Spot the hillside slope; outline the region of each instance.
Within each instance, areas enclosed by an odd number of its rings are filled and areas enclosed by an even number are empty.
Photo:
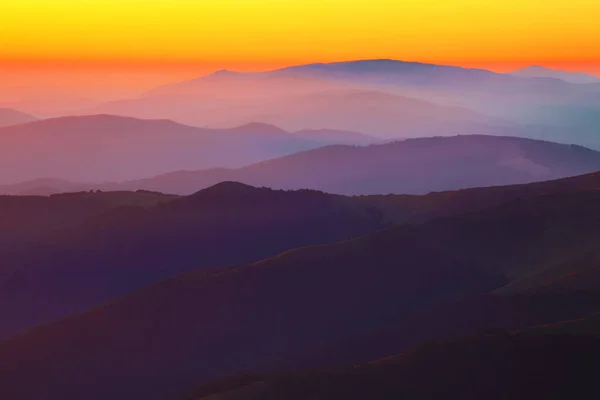
[[[142,189],[181,194],[190,194],[199,188],[206,187],[224,180],[238,181],[255,186],[266,186],[278,189],[314,189],[332,193],[352,195],[385,194],[391,193],[416,194],[473,187],[506,185],[548,180],[594,172],[600,170],[600,153],[586,148],[520,138],[481,136],[475,135],[416,139],[364,147],[344,146],[329,146],[262,162],[239,169],[216,169],[201,171],[181,171],[146,179],[127,182],[117,187],[129,190]]]
[[[412,321],[411,331],[425,330],[412,316],[459,302],[453,314],[432,314],[442,323],[440,316],[459,315],[464,306],[459,303],[472,299],[467,305],[481,304],[480,297],[509,283],[549,271],[565,271],[600,259],[600,249],[597,245],[600,232],[600,191],[588,189],[519,198],[495,207],[413,225],[402,225],[343,242],[293,250],[260,262],[229,269],[190,273],[147,287],[98,309],[14,337],[0,345],[0,356],[8,388],[33,377],[42,389],[67,399],[80,397],[85,393],[88,398],[165,398],[189,386],[193,379],[201,380],[248,370],[270,369],[280,364],[282,356],[298,357],[325,345],[397,326],[399,321]],[[591,298],[569,299],[573,311],[560,314],[545,301],[530,302],[531,322],[568,318],[600,303]],[[97,386],[94,377],[108,374],[112,376]],[[65,384],[73,378],[82,384],[76,389]],[[40,393],[38,388],[31,388],[22,398]],[[534,314],[536,308],[552,312],[547,316]],[[517,310],[520,303],[510,301],[509,306]],[[61,370],[52,370],[49,365],[61,365]],[[506,319],[510,322],[515,318],[508,312]],[[90,358],[95,361],[93,365],[84,365]],[[432,318],[421,319],[430,325]],[[148,376],[162,378],[149,381]]]
[[[5,184],[41,178],[55,178],[83,182],[93,182],[97,183],[135,179],[182,169],[199,169],[217,167],[238,167],[272,158],[322,146],[321,142],[296,136],[273,126],[255,123],[228,129],[204,129],[183,125],[167,120],[144,120],[106,115],[56,118],[8,127],[0,128],[0,183]]]

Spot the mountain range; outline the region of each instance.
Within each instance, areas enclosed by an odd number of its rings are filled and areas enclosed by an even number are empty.
[[[228,243],[226,258],[244,253],[230,251],[233,242],[255,252],[257,240],[280,238],[290,248],[289,236],[299,229],[287,220],[283,231],[265,224],[276,215],[288,215],[293,210],[311,237],[325,227],[353,236],[383,223],[415,220],[344,241],[295,249],[261,261],[224,268],[192,271],[151,285],[88,312],[24,332],[0,343],[0,389],[27,400],[48,392],[61,399],[171,398],[192,388],[197,382],[240,372],[270,370],[282,365],[305,364],[308,356],[334,344],[362,338],[363,346],[349,346],[328,360],[333,363],[375,354],[387,343],[387,356],[404,350],[413,343],[410,332],[449,335],[489,326],[518,328],[576,318],[599,310],[600,296],[596,287],[581,291],[575,284],[564,285],[560,292],[548,291],[548,282],[556,282],[600,263],[598,217],[600,175],[595,174],[549,182],[431,194],[426,196],[381,196],[348,198],[313,192],[281,192],[229,183],[155,206],[145,211],[121,208],[85,223],[69,240],[67,234],[16,257],[11,251],[14,261],[30,255],[34,261],[14,269],[11,278],[3,277],[4,321],[13,321],[29,307],[37,313],[58,304],[61,299],[72,305],[74,296],[89,295],[85,279],[92,279],[98,288],[98,271],[116,269],[133,278],[136,264],[147,271],[163,265],[173,272],[186,269],[219,243]],[[238,236],[234,242],[213,230],[209,240],[189,225],[191,209],[207,218],[231,218]],[[236,209],[248,209],[262,228],[245,230],[240,214],[229,214]],[[136,232],[143,232],[144,263],[134,257]],[[369,340],[374,332],[389,332],[395,343]],[[198,257],[180,252],[188,236]],[[319,210],[311,221],[298,209],[302,205]],[[495,303],[498,313],[487,313]],[[156,220],[156,229],[147,223]]]
[[[404,96],[371,89],[348,88],[325,90],[315,88],[314,92],[266,97],[261,89],[259,98],[239,99],[233,95],[233,99],[206,98],[203,90],[190,94],[156,94],[140,99],[113,103],[94,109],[93,112],[146,118],[157,115],[191,125],[224,127],[258,121],[276,125],[291,131],[306,129],[333,129],[365,132],[377,137],[394,138],[439,135],[447,135],[455,133],[494,133],[511,124],[458,107],[441,106]],[[240,86],[248,79],[252,79],[252,86],[273,86],[273,80],[287,89],[287,79],[259,77],[244,78]],[[226,81],[221,84],[228,87],[230,76],[217,79]],[[215,84],[215,78],[210,80],[210,86]],[[176,105],[166,107],[164,103]],[[164,93],[165,88],[157,93]]]
[[[86,182],[122,181],[175,170],[217,167],[238,167],[275,157],[332,143],[330,136],[319,141],[320,132],[305,132],[295,135],[270,125],[255,123],[229,129],[212,130],[187,126],[165,120],[143,120],[105,115],[59,118],[0,128],[0,182],[7,183],[50,177]],[[337,139],[343,143],[356,141],[357,134],[338,132]]]
[[[19,204],[5,210],[13,217],[4,228],[8,249],[0,254],[2,269],[0,275],[0,313],[5,322],[0,330],[2,336],[95,306],[151,282],[191,270],[257,261],[292,248],[347,239],[389,226],[393,213],[386,214],[387,207],[376,207],[358,198],[349,198],[312,191],[285,192],[225,182],[186,197],[175,198],[147,192],[129,193],[83,193],[30,198],[30,206],[20,198],[5,197],[5,203]],[[21,232],[11,232],[12,226],[19,226]],[[102,200],[115,198],[111,206]]]
[[[600,122],[597,117],[600,86],[574,84],[557,78],[527,78],[477,69],[390,60],[359,60],[336,63],[301,65],[268,72],[248,73],[221,71],[204,77],[155,88],[141,97],[107,103],[81,112],[86,113],[104,113],[145,118],[166,118],[191,125],[224,127],[256,121],[275,124],[287,130],[312,129],[337,129],[357,131],[388,138],[461,134],[502,134],[514,136],[532,136],[530,130],[542,135],[540,139],[553,140],[558,136],[580,145],[600,147],[596,133]]]
[[[511,75],[516,76],[530,78],[554,78],[563,80],[572,83],[583,84],[596,83],[600,83],[600,77],[580,72],[569,72],[538,66],[530,66],[510,73]]]
[[[86,192],[59,194],[48,196],[0,196],[0,251],[6,251],[48,235],[57,230],[78,224],[95,215],[117,207],[132,206],[150,206],[178,197],[159,193],[140,191],[136,192]]]
[[[416,139],[363,146],[333,145],[325,147],[325,140],[365,141],[370,138],[348,132],[326,131],[300,131],[296,136],[304,138],[319,137],[323,147],[261,162],[237,169],[218,168],[169,172],[155,177],[114,183],[88,184],[51,179],[27,181],[16,184],[0,186],[0,192],[6,194],[36,194],[40,195],[81,190],[145,190],[186,195],[223,181],[236,181],[256,186],[263,186],[279,189],[314,189],[331,193],[351,195],[388,193],[421,194],[433,191],[453,190],[474,187],[524,183],[562,178],[600,170],[600,153],[583,147],[519,138],[470,135]],[[134,164],[134,156],[130,155],[127,163]]]
[[[144,189],[169,193],[188,194],[198,188],[206,187],[225,180],[238,181],[257,186],[266,186],[278,189],[299,189],[306,188],[347,195],[393,193],[422,194],[434,191],[453,190],[471,187],[513,184],[556,179],[600,170],[600,153],[581,147],[518,138],[482,136],[456,136],[449,137],[414,139],[364,147],[348,146],[329,146],[262,162],[239,169],[214,169],[202,171],[187,171],[175,172],[153,178],[123,183],[113,187],[128,190]]]
[[[195,79],[159,86],[138,97],[102,103],[79,101],[64,93],[6,103],[0,111],[0,396],[12,400],[228,400],[479,399],[586,398],[595,390],[600,357],[600,81],[594,76],[534,66],[504,74],[478,69],[381,59],[302,65],[264,72],[243,73],[224,70]]]

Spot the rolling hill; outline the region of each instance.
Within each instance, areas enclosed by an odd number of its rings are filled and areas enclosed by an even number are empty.
[[[226,379],[205,383],[181,398],[188,400],[304,400],[325,398],[331,400],[352,400],[366,399],[391,400],[395,399],[420,400],[442,398],[481,399],[499,399],[585,398],[595,387],[594,371],[598,365],[597,357],[600,353],[600,339],[596,337],[534,335],[533,334],[487,334],[450,341],[429,343],[406,352],[364,364],[330,369],[304,371],[293,373],[285,372],[266,374],[243,374]]]
[[[391,60],[359,60],[337,63],[300,65],[273,71],[254,73],[222,71],[202,77],[155,88],[141,97],[111,102],[80,111],[81,114],[110,114],[143,118],[166,118],[182,123],[204,127],[229,127],[256,121],[274,124],[290,131],[306,129],[330,129],[356,131],[387,138],[402,138],[433,135],[482,134],[527,137],[582,145],[600,149],[597,133],[600,122],[598,118],[598,101],[600,97],[600,84],[580,85],[553,78],[529,78],[491,72],[486,70]]]
[[[385,194],[390,193],[417,194],[474,187],[516,184],[555,179],[592,172],[600,170],[600,153],[581,147],[510,137],[472,136],[456,136],[415,139],[364,147],[348,146],[329,146],[262,162],[239,169],[214,169],[202,171],[182,171],[102,188],[109,189],[134,190],[141,189],[180,194],[189,194],[200,188],[209,186],[225,180],[241,182],[256,186],[266,186],[278,189],[313,189],[333,193],[351,195]]]
[[[143,120],[105,115],[56,118],[10,127],[0,128],[0,182],[4,184],[42,178],[57,178],[82,182],[104,182],[128,180],[181,169],[193,169],[217,167],[238,167],[271,158],[321,146],[320,142],[299,137],[272,126],[256,123],[229,129],[213,130],[196,128],[165,120]]]
[[[132,206],[148,207],[171,200],[177,196],[165,195],[158,193],[140,191],[138,192],[87,192],[53,195],[48,197],[40,196],[0,196],[0,252],[15,248],[24,243],[32,242],[63,228],[78,225],[90,217],[117,207]]]
[[[598,310],[600,303],[598,294],[573,293],[552,303],[529,294],[500,294],[493,291],[531,277],[544,275],[536,285],[543,288],[551,271],[559,278],[569,271],[599,262],[599,194],[596,174],[568,182],[534,184],[530,191],[517,187],[522,196],[491,207],[411,225],[401,225],[347,241],[297,249],[262,261],[232,268],[192,272],[148,286],[99,308],[19,335],[0,343],[0,368],[4,381],[0,389],[13,391],[32,379],[38,384],[19,393],[23,399],[51,393],[61,398],[169,398],[196,382],[239,372],[271,369],[281,364],[284,355],[290,363],[325,345],[400,326],[410,331],[425,332],[431,326],[445,327],[445,333],[460,332],[453,317],[462,315],[474,330],[489,320],[468,310],[501,303],[496,308],[504,311],[505,325],[519,320],[519,309],[535,324],[558,321]],[[236,201],[247,203],[243,198],[249,187],[235,185]],[[166,208],[197,201],[194,196],[168,202]],[[494,187],[489,195],[477,195],[494,202],[499,189]],[[410,343],[406,337],[397,336],[400,343]],[[485,188],[456,193],[477,193]],[[570,308],[548,305],[570,304]],[[76,379],[77,387],[67,384]],[[154,247],[147,241],[146,251]],[[95,377],[105,376],[99,384]],[[547,314],[535,314],[536,308]],[[214,197],[208,192],[199,196]]]
[[[84,195],[62,195],[31,199],[41,205],[29,216],[33,219],[26,225],[28,214],[22,212],[13,224],[30,233],[48,232],[51,227],[56,229],[48,237],[14,246],[0,255],[0,313],[5,322],[0,328],[0,336],[5,336],[27,328],[95,306],[146,284],[190,270],[246,263],[259,260],[292,248],[344,240],[386,227],[391,222],[380,209],[360,200],[310,191],[286,192],[225,182],[191,195],[148,207],[126,202],[120,207],[101,207],[91,214]],[[71,204],[72,210],[43,213],[42,204],[59,201],[64,198],[66,208]],[[14,214],[14,208],[18,206],[25,212],[27,198],[6,198],[17,206],[6,209],[7,214]],[[6,226],[14,242],[19,243],[20,238]],[[40,219],[38,225],[35,218],[41,212],[48,221]],[[78,218],[83,219],[79,224],[69,223]],[[84,209],[80,214],[76,212],[77,207]],[[93,195],[97,200],[102,195],[97,193]]]
[[[364,132],[380,138],[401,138],[436,135],[469,134],[492,134],[506,132],[512,125],[504,121],[479,114],[460,107],[443,106],[397,94],[371,89],[361,89],[346,88],[326,90],[322,89],[306,93],[284,95],[280,94],[274,97],[264,97],[264,88],[258,94],[259,98],[239,99],[235,96],[231,99],[197,99],[203,92],[193,95],[156,95],[128,101],[124,107],[123,102],[110,104],[92,111],[143,118],[153,115],[196,126],[226,127],[258,121],[279,126],[289,131],[326,129]],[[259,77],[254,85],[271,87],[279,78]],[[285,87],[288,81],[284,79],[280,84]],[[223,82],[223,86],[228,86],[230,82]]]

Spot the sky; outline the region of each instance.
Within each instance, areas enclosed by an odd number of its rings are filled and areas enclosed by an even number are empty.
[[[372,58],[388,58],[485,68],[497,71],[506,71],[533,64],[600,74],[600,36],[598,32],[600,0],[506,0],[498,1],[466,0],[85,0],[0,0],[0,83],[5,95],[30,92],[42,86],[56,86],[86,89],[94,86],[98,96],[120,96],[123,91],[136,92],[155,85],[197,76],[222,68],[237,70],[263,70],[298,64]]]

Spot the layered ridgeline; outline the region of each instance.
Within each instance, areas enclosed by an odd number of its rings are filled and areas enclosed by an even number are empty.
[[[594,188],[598,186],[598,174],[591,174],[568,179],[532,184],[431,193],[425,196],[397,195],[381,195],[350,198],[310,191],[286,192],[255,188],[237,183],[225,182],[183,198],[152,192],[85,192],[45,196],[0,196],[0,258],[3,264],[0,286],[3,290],[5,323],[0,331],[5,336],[20,330],[93,306],[146,283],[192,269],[221,266],[257,260],[294,247],[340,240],[367,233],[397,223],[426,221],[439,216],[450,216],[479,210],[522,197]]]
[[[84,182],[107,182],[134,179],[182,169],[196,169],[218,167],[239,167],[256,162],[334,143],[363,144],[376,139],[351,132],[305,131],[294,134],[270,125],[254,123],[229,129],[205,129],[182,125],[168,120],[143,120],[105,115],[80,117],[65,117],[0,128],[0,183],[4,184],[43,178],[54,178]]]
[[[194,269],[240,264],[259,260],[292,248],[344,240],[383,228],[390,224],[396,213],[385,213],[390,206],[378,207],[358,199],[310,191],[285,192],[253,187],[238,183],[225,182],[186,197],[176,198],[150,193],[88,193],[57,195],[49,197],[2,197],[6,214],[12,217],[2,223],[5,251],[0,253],[0,288],[0,313],[4,322],[0,329],[2,336],[94,306],[148,283]],[[112,206],[100,202],[104,199],[117,198]],[[155,204],[140,202],[149,196]]]
[[[237,181],[256,186],[263,186],[279,189],[313,189],[333,193],[350,195],[399,193],[410,194],[422,194],[434,191],[453,190],[474,187],[515,184],[556,179],[600,170],[600,153],[582,147],[511,137],[473,136],[456,136],[415,139],[363,147],[351,146],[329,146],[266,161],[238,169],[213,169],[197,171],[179,171],[151,178],[110,185],[102,185],[98,188],[113,190],[136,190],[140,189],[180,194],[188,194],[223,181]],[[59,184],[55,191],[62,191]]]
[[[289,89],[286,85],[298,85],[297,79],[273,78],[253,78],[241,76],[233,80],[238,83],[237,91],[243,86],[264,87],[264,92],[260,92],[260,98],[225,101],[206,99],[194,103],[195,98],[206,96],[201,92],[176,98],[183,104],[172,111],[163,107],[165,95],[151,96],[140,100],[116,102],[99,108],[93,111],[121,115],[129,115],[145,118],[155,115],[166,115],[171,119],[193,125],[228,126],[247,123],[253,121],[261,121],[283,127],[288,130],[315,129],[325,128],[366,132],[386,139],[437,135],[485,133],[490,134],[508,132],[510,128],[518,128],[509,122],[483,115],[464,108],[445,106],[379,90],[352,88],[328,89],[323,88],[306,93],[264,97],[272,85],[281,86],[281,90]],[[215,84],[215,80],[225,86],[232,84],[230,77],[226,78],[211,78],[211,84]]]
[[[461,332],[449,318],[462,312],[466,321],[482,320],[467,327],[459,321],[458,327],[467,330],[487,326],[495,315],[481,314],[483,301],[512,304],[514,308],[503,307],[506,322],[497,319],[498,325],[519,322],[526,324],[551,323],[600,310],[600,288],[586,286],[583,294],[578,285],[562,285],[564,291],[555,304],[541,298],[551,282],[559,281],[566,275],[586,271],[600,262],[600,208],[599,174],[584,177],[515,187],[480,189],[417,197],[422,208],[431,212],[433,204],[461,206],[470,212],[387,229],[347,241],[289,251],[272,258],[232,268],[192,272],[151,285],[94,310],[17,335],[0,344],[1,389],[23,399],[52,396],[63,399],[102,399],[169,398],[194,386],[197,382],[238,372],[271,369],[283,365],[306,363],[307,355],[334,344],[395,329],[397,346],[377,350],[388,356],[402,350],[410,341],[397,330],[411,320],[410,331],[422,332],[430,324],[448,327],[438,335]],[[37,268],[33,263],[13,276],[14,292],[44,275],[36,290],[49,287],[53,267]],[[115,265],[115,260],[124,259],[121,268],[141,268],[126,250],[117,256],[96,261],[92,253],[78,267]],[[398,207],[413,196],[361,198]],[[198,200],[195,196],[170,201],[158,208],[181,208]],[[254,204],[245,192],[256,193],[245,185],[239,187],[233,202]],[[187,264],[190,254],[169,260],[169,267]],[[346,354],[328,359],[329,363],[341,362],[361,354]],[[149,234],[144,249],[150,253],[156,246]],[[151,269],[160,252],[156,250],[144,267]],[[174,241],[182,242],[182,236],[165,228]],[[317,214],[319,223],[333,224],[321,214]],[[60,289],[77,286],[68,278]],[[286,223],[287,236],[298,230]],[[114,238],[115,231],[107,229],[104,238]],[[335,213],[347,224],[349,216]],[[349,347],[350,351],[361,352],[365,348]],[[105,219],[101,225],[110,226],[111,219]],[[461,201],[453,203],[453,198],[463,196]],[[439,320],[422,317],[428,313]],[[239,218],[232,218],[239,230]],[[150,232],[144,224],[134,224]],[[542,312],[535,313],[534,302]],[[210,192],[198,196],[214,197]],[[119,216],[118,221],[133,220]],[[438,311],[452,309],[454,314]]]
[[[600,77],[581,72],[571,72],[547,68],[540,66],[531,66],[511,72],[510,75],[528,78],[549,78],[560,79],[572,83],[583,84],[600,83]]]
[[[600,152],[577,146],[511,137],[473,136],[463,136],[424,138],[364,146],[333,145],[277,158],[236,169],[218,168],[172,172],[151,178],[135,180],[120,183],[88,184],[49,179],[28,181],[17,184],[0,186],[0,192],[7,194],[45,194],[94,189],[109,190],[146,190],[187,195],[223,181],[236,181],[255,186],[263,186],[279,189],[311,189],[346,195],[399,193],[410,194],[422,194],[434,191],[454,190],[473,187],[516,184],[556,179],[597,171],[600,167]],[[316,136],[343,139],[338,131],[305,131],[298,134],[304,137]],[[357,138],[344,131],[343,137]],[[86,168],[81,168],[79,173],[85,174]]]
[[[46,236],[57,230],[78,224],[95,215],[118,207],[131,206],[149,207],[172,199],[178,196],[166,195],[158,193],[139,191],[137,192],[86,192],[58,194],[47,197],[41,196],[0,196],[0,251],[5,251]]]
[[[138,98],[108,103],[84,112],[117,114],[145,118],[166,118],[198,126],[230,126],[255,121],[275,124],[289,130],[329,128],[360,131],[389,138],[463,134],[497,134],[540,138],[600,148],[597,132],[600,121],[598,117],[599,84],[575,84],[556,78],[520,77],[483,70],[391,60],[360,60],[338,63],[302,65],[263,73],[242,73],[223,71],[196,79],[160,87]]]

